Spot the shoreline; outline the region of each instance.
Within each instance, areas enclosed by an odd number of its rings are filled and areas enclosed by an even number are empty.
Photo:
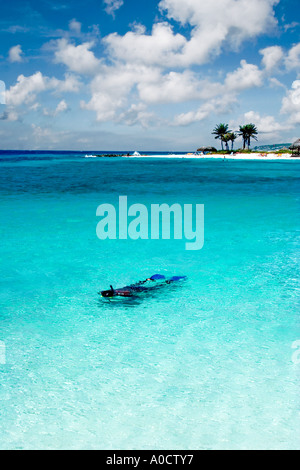
[[[300,161],[300,157],[296,157],[289,154],[279,154],[270,153],[266,155],[265,153],[251,153],[249,154],[237,153],[233,155],[223,154],[212,154],[204,155],[186,154],[154,155],[135,155],[123,156],[123,158],[166,158],[189,159],[197,159],[206,160],[211,159],[234,160],[257,160],[261,161],[276,160],[283,160]]]

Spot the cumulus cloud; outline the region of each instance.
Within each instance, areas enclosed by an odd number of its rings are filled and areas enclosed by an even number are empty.
[[[21,45],[17,45],[10,48],[8,58],[11,63],[18,62],[22,62],[23,60],[22,54],[23,54],[22,50]]]
[[[6,110],[0,115],[0,120],[8,121],[13,122],[19,120],[19,116],[17,112],[14,110],[8,110],[10,109]]]
[[[51,78],[44,76],[41,72],[37,72],[30,76],[26,77],[23,75],[19,76],[15,85],[11,86],[6,92],[6,101],[7,105],[15,107],[29,104],[31,109],[39,93],[49,90],[56,93],[59,92],[77,92],[79,89],[80,83],[75,77],[67,74],[64,80],[59,80],[55,78]]]
[[[235,71],[227,74],[225,82],[225,86],[227,89],[236,91],[236,92],[248,89],[249,88],[258,87],[262,86],[263,82],[263,74],[261,70],[257,66],[253,64],[248,64],[245,60],[241,60],[241,67]]]
[[[203,119],[216,109],[220,112],[228,111],[236,102],[239,93],[249,88],[261,86],[263,82],[263,74],[258,67],[241,60],[241,66],[233,72],[227,74],[223,83],[211,81],[189,70],[181,72],[164,72],[161,67],[144,65],[118,63],[113,66],[102,67],[102,71],[91,81],[91,98],[89,102],[81,102],[82,109],[87,109],[96,112],[97,120],[101,122],[109,120],[119,120],[121,115],[125,118],[129,99],[138,99],[140,103],[148,105],[190,102],[203,102],[198,109],[185,114],[178,115],[175,119],[176,124],[186,125]],[[140,119],[145,111],[144,107],[139,115]],[[132,109],[130,115],[134,114]]]
[[[234,71],[227,74],[223,83],[203,81],[203,82],[200,81],[195,89],[198,89],[198,99],[205,101],[198,109],[177,115],[174,120],[175,125],[188,125],[194,122],[200,121],[206,118],[211,114],[221,114],[230,112],[236,104],[238,100],[237,98],[239,93],[250,88],[262,86],[263,82],[263,72],[255,65],[249,64],[243,59],[239,68]]]
[[[273,71],[274,68],[278,67],[284,56],[284,52],[282,48],[279,46],[273,46],[261,50],[259,51],[262,56],[263,56],[262,60],[262,64],[267,72]]]
[[[64,112],[68,110],[68,106],[65,100],[63,100],[59,102],[57,106],[55,111],[55,115],[60,114],[58,113]]]
[[[94,45],[93,41],[83,43],[77,46],[71,43],[65,38],[60,38],[56,44],[55,59],[54,59],[56,63],[61,63],[67,66],[70,71],[82,74],[95,74],[99,68],[101,61],[97,59],[92,51],[90,50]]]
[[[103,41],[110,55],[119,60],[128,63],[135,64],[158,65],[171,66],[177,63],[177,54],[187,42],[186,38],[180,34],[174,34],[171,26],[167,23],[158,23],[153,26],[151,34],[145,34],[144,28],[139,28],[134,31],[129,31],[123,37],[116,33],[111,34],[104,38]]]
[[[105,11],[109,14],[113,16],[114,16],[115,12],[124,4],[124,1],[122,0],[104,0],[105,7]]]
[[[40,71],[31,76],[27,77],[20,75],[17,80],[16,84],[8,89],[6,93],[6,101],[8,105],[15,106],[19,106],[23,104],[27,104],[32,102],[36,99],[36,95],[42,91],[46,90],[47,86],[45,78]]]
[[[222,84],[216,83],[211,83],[207,80],[200,80],[194,72],[188,71],[163,73],[160,67],[155,67],[120,64],[103,67],[101,74],[99,74],[91,81],[91,98],[89,102],[81,102],[81,108],[96,112],[98,121],[115,120],[119,121],[121,116],[126,122],[139,121],[144,124],[146,119],[151,118],[151,113],[146,115],[145,105],[149,105],[167,103],[176,103],[197,100],[207,99],[222,93]],[[135,105],[127,111],[124,109],[127,107],[129,99],[139,101],[139,105]],[[132,119],[134,112],[137,118]]]
[[[276,26],[276,21],[273,8],[280,0],[253,0],[250,2],[247,0],[214,0],[207,2],[200,0],[161,0],[159,6],[162,12],[166,12],[168,18],[179,22],[185,25],[188,24],[192,27],[191,39],[186,43],[181,55],[181,62],[186,65],[194,63],[200,64],[206,62],[209,58],[211,54],[219,54],[224,43],[229,43],[232,47],[236,47],[243,41],[257,36]]]
[[[124,36],[114,33],[107,36],[104,40],[110,54],[117,59],[132,63],[141,63],[149,65],[164,64],[165,67],[184,67],[196,64],[200,65],[209,61],[212,55],[218,55],[226,43],[235,48],[244,40],[253,38],[263,33],[268,29],[275,26],[276,22],[273,9],[278,0],[225,0],[215,0],[208,2],[201,0],[162,0],[159,4],[161,11],[165,11],[168,19],[191,25],[191,35],[189,39],[179,33],[175,34],[170,24],[166,22],[155,23],[150,34],[146,34],[144,29],[127,32]]]
[[[128,110],[120,114],[117,121],[125,124],[131,126],[138,124],[144,128],[148,128],[150,124],[156,124],[157,126],[158,121],[157,117],[152,113],[147,111],[147,107],[142,103],[132,104]]]
[[[49,111],[46,109],[43,110],[43,114],[46,116],[50,116],[55,117],[59,114],[65,112],[69,110],[69,108],[65,100],[61,100],[54,111]]]
[[[232,109],[232,106],[238,101],[234,95],[224,95],[221,97],[217,97],[213,99],[209,100],[201,105],[197,110],[179,114],[180,115],[175,116],[174,125],[181,126],[186,126],[191,124],[195,122],[201,121],[207,118],[211,113],[220,114],[225,113]]]
[[[300,80],[295,80],[292,85],[291,90],[288,90],[286,96],[283,98],[282,103],[281,114],[288,114],[290,122],[296,124],[300,124]]]
[[[126,66],[122,67],[114,66],[116,67],[103,67],[102,73],[97,75],[91,82],[91,100],[87,103],[81,100],[81,108],[91,110],[96,112],[98,121],[103,122],[103,121],[115,119],[117,111],[126,105],[128,95],[139,76],[138,71]],[[144,70],[139,70],[140,74],[142,74]]]
[[[157,72],[153,74],[148,80],[143,79],[137,86],[141,100],[147,103],[177,103],[191,100],[198,99],[202,96],[202,90],[201,83],[193,72],[187,70],[182,73],[172,71],[164,75],[160,74]]]
[[[54,78],[46,80],[45,87],[59,92],[79,90],[81,84],[76,74],[91,76],[90,88],[91,98],[80,102],[81,108],[95,112],[99,123],[111,120],[132,125],[139,123],[145,127],[154,121],[152,113],[148,111],[147,106],[168,103],[196,102],[194,110],[176,115],[174,123],[178,125],[185,125],[207,118],[210,114],[218,112],[228,112],[236,105],[238,95],[246,90],[263,86],[265,78],[274,86],[284,86],[269,74],[282,62],[290,69],[300,62],[300,44],[293,47],[287,55],[280,46],[268,47],[259,51],[262,57],[261,66],[242,60],[239,67],[228,73],[222,81],[206,79],[202,71],[192,66],[206,64],[215,55],[219,55],[225,48],[236,48],[244,41],[254,38],[277,26],[273,8],[279,0],[213,0],[206,2],[199,0],[160,0],[159,5],[165,21],[156,22],[150,31],[140,24],[132,24],[132,30],[123,35],[116,33],[110,34],[102,39],[102,44],[105,48],[106,58],[98,58],[93,51],[94,42],[85,37],[85,41],[78,45],[67,36],[55,41],[54,58],[55,62],[66,66],[69,71],[63,82]],[[106,11],[111,15],[122,6],[123,0],[105,0]],[[267,117],[258,117],[266,129],[276,128],[276,122]],[[69,30],[81,35],[81,24],[74,18],[69,24]],[[188,26],[189,34],[176,33],[175,22]],[[25,99],[31,102],[36,93],[28,91]],[[288,108],[288,103],[283,104],[283,111]]]
[[[250,111],[244,114],[244,123],[254,122],[258,129],[259,133],[268,134],[274,134],[282,131],[283,130],[287,130],[291,129],[291,125],[287,123],[281,123],[276,121],[274,117],[269,115],[261,116],[259,112]]]
[[[186,113],[182,113],[176,116],[175,115],[174,124],[180,126],[186,126],[191,124],[195,122],[201,121],[207,117],[214,110],[214,106],[212,101],[211,103],[206,103],[200,107],[199,108],[198,110],[194,111],[190,111]]]
[[[287,70],[291,70],[296,69],[300,70],[300,43],[297,44],[291,48],[285,60],[285,63]]]
[[[69,23],[69,27],[70,31],[71,31],[79,35],[81,32],[81,23],[76,20],[77,19],[72,19]]]
[[[75,93],[79,92],[80,88],[81,88],[82,84],[78,78],[74,75],[67,73],[64,80],[59,80],[54,77],[49,80],[49,88],[54,89],[52,90],[56,93]]]
[[[277,87],[286,89],[286,86],[282,83],[276,78],[275,77],[271,77],[270,79],[269,77],[269,82],[272,88],[273,87]]]

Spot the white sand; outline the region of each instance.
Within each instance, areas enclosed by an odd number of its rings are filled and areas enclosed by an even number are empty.
[[[253,153],[249,154],[237,153],[233,155],[223,154],[200,155],[188,154],[182,154],[178,155],[174,154],[164,155],[130,155],[123,158],[166,158],[189,159],[211,159],[242,160],[287,160],[300,161],[300,157],[295,157],[290,154],[275,154],[271,153],[267,154],[261,153]]]

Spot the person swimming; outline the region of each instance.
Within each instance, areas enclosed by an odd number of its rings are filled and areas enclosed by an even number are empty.
[[[164,275],[156,274],[142,281],[120,288],[114,289],[112,285],[111,285],[109,290],[100,291],[98,294],[105,298],[120,297],[132,297],[138,294],[144,293],[161,287],[166,284],[170,284],[176,282],[186,279],[186,276],[174,276],[170,278],[166,278]]]

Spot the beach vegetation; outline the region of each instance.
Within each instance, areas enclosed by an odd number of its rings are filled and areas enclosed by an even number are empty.
[[[237,135],[233,132],[227,132],[223,137],[223,141],[225,144],[226,151],[229,152],[229,142],[231,142],[231,151],[233,151],[234,143],[237,138]]]
[[[212,133],[214,136],[215,134],[215,139],[219,139],[221,142],[222,152],[224,149],[223,143],[225,143],[227,150],[228,144],[227,138],[224,137],[233,131],[229,130],[229,125],[224,123],[221,123],[215,127]]]
[[[257,128],[254,124],[250,123],[239,127],[239,133],[238,133],[243,139],[243,149],[249,149],[251,144],[251,139],[253,139],[257,141],[257,136],[258,132]]]
[[[229,129],[229,124],[221,123],[216,125],[212,133],[215,137],[215,139],[219,139],[221,142],[221,152],[232,152],[234,148],[234,144],[236,139],[241,136],[243,140],[243,151],[249,151],[251,143],[251,139],[257,140],[258,130],[254,123],[250,123],[239,127],[239,131],[233,131]],[[231,151],[229,147],[231,141]],[[223,148],[225,143],[225,149]]]

